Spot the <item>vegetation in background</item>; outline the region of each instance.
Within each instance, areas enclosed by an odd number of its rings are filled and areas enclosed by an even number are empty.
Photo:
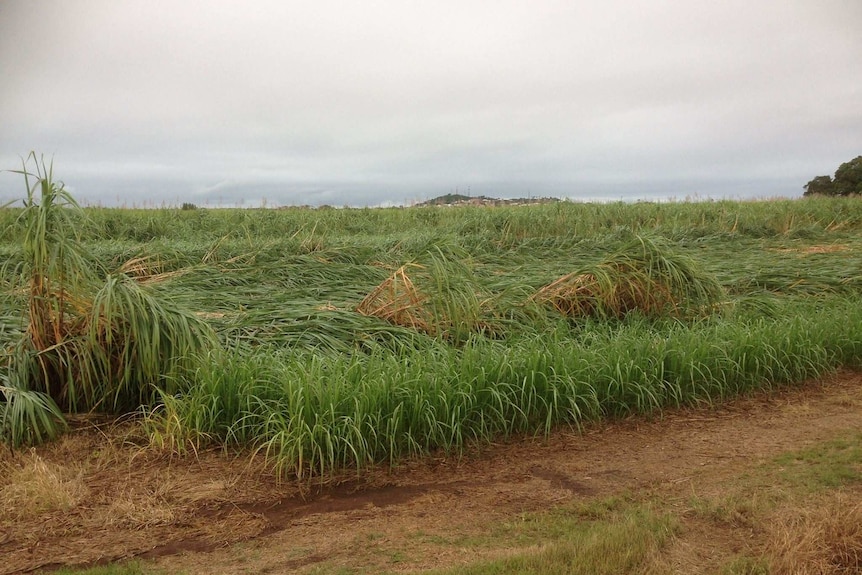
[[[805,190],[804,195],[824,195],[847,196],[862,194],[862,155],[840,165],[836,171],[833,178],[829,176],[820,176],[816,177],[807,183],[804,187]]]

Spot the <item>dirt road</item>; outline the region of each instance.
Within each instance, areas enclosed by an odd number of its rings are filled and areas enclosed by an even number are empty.
[[[0,479],[6,504],[29,509],[0,517],[0,574],[17,573],[64,565],[83,565],[135,557],[151,559],[165,572],[208,573],[285,573],[315,568],[412,571],[464,563],[506,552],[488,544],[470,544],[487,536],[489,526],[512,521],[528,512],[540,512],[576,501],[597,501],[613,496],[658,500],[684,518],[693,497],[705,500],[728,492],[742,477],[781,454],[862,430],[862,372],[843,372],[824,380],[739,400],[714,408],[675,410],[650,419],[638,418],[593,425],[582,431],[560,429],[548,437],[512,439],[504,443],[472,449],[459,458],[438,455],[357,476],[339,477],[324,485],[281,484],[246,458],[207,453],[173,460],[122,442],[124,430],[83,427],[56,444],[23,454],[3,453]],[[703,571],[751,544],[753,526],[715,530],[699,524],[696,516],[668,553],[674,571]],[[30,468],[55,477],[46,489],[71,493],[69,500],[58,507],[39,510],[20,493]]]

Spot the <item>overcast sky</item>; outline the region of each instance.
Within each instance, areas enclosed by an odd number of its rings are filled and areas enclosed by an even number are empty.
[[[862,154],[862,0],[527,1],[491,0],[238,1],[2,0],[0,4],[0,168],[16,168],[31,149],[53,158],[55,173],[81,202],[145,206],[189,202],[201,205],[379,204],[412,202],[455,191],[504,197],[553,196],[589,199],[737,198],[802,195],[802,186],[814,176],[834,173],[839,164]],[[24,196],[23,178],[0,173],[0,200]]]

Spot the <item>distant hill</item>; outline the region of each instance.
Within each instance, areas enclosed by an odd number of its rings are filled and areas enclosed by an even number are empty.
[[[417,204],[419,206],[496,206],[519,205],[535,204],[559,202],[561,200],[557,198],[549,198],[543,197],[527,198],[505,199],[494,198],[482,195],[478,196],[468,196],[461,194],[453,194],[449,193]]]
[[[460,194],[453,194],[445,194],[418,204],[419,205],[451,205],[468,201],[472,198],[468,196]]]

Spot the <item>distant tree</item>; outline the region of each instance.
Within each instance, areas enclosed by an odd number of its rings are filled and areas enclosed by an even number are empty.
[[[803,195],[807,196],[812,195],[834,195],[834,184],[832,178],[828,176],[818,176],[807,183],[804,187],[805,191]]]
[[[830,176],[818,176],[811,180],[804,187],[805,191],[804,196],[815,195],[832,195],[847,196],[857,194],[862,195],[862,155],[840,165],[832,179]]]
[[[844,163],[836,170],[833,181],[836,194],[845,196],[856,194],[862,194],[862,154],[854,159]]]

